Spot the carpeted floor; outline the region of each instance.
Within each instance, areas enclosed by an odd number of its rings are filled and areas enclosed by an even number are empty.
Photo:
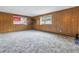
[[[27,31],[14,32],[10,33],[0,34],[0,53],[64,53],[69,52],[67,53],[72,52],[72,53],[75,52],[79,52],[79,46],[77,45],[75,45],[74,40],[74,38],[73,37],[63,36],[56,34],[54,34],[43,32],[31,30]]]

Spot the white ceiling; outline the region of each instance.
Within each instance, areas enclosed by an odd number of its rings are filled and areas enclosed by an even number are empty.
[[[73,7],[74,6],[0,6],[0,11],[5,12],[17,14],[21,15],[30,16],[34,16],[43,14],[51,12],[53,12],[65,9]]]

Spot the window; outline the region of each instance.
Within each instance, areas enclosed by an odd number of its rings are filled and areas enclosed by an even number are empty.
[[[27,17],[17,16],[13,16],[13,24],[16,24],[27,25]]]
[[[47,24],[52,24],[52,15],[47,15],[45,16],[41,16],[40,19],[40,25]]]

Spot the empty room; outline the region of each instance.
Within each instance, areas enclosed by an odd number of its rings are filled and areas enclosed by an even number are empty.
[[[79,53],[79,6],[0,6],[0,53]]]

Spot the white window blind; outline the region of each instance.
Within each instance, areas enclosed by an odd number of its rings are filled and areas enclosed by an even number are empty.
[[[52,24],[52,15],[44,15],[46,16],[41,16],[40,19],[40,25],[47,24]]]

